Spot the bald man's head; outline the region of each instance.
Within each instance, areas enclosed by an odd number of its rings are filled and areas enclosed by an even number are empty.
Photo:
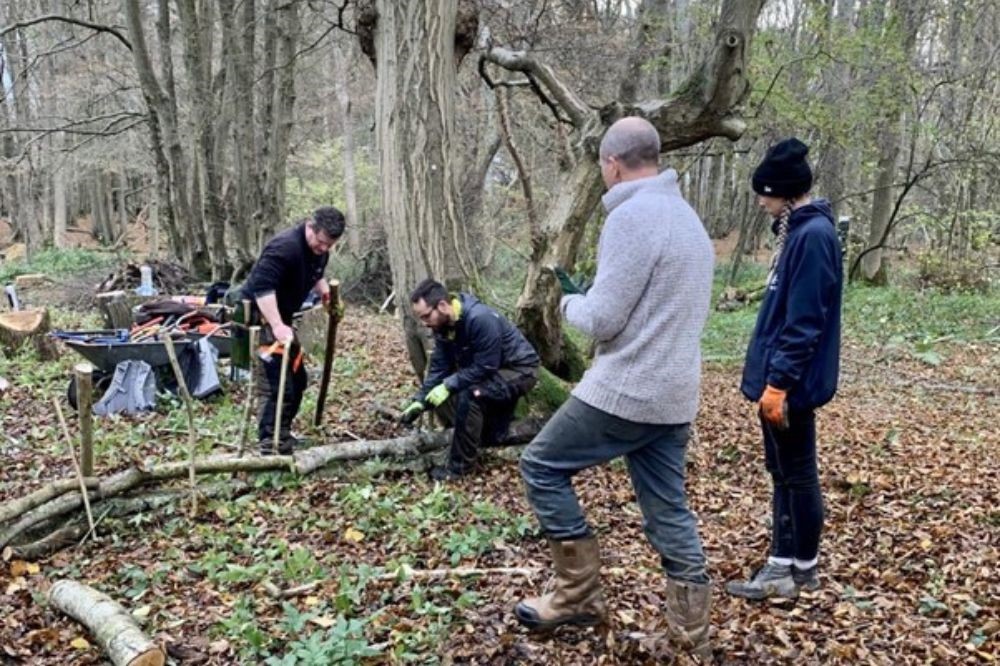
[[[628,169],[636,169],[644,167],[657,167],[659,162],[660,144],[659,134],[652,124],[640,117],[626,117],[615,122],[606,132],[601,142],[599,153],[600,159],[604,162],[613,157]]]

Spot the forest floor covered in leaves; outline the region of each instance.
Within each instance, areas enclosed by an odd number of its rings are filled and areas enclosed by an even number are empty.
[[[316,479],[269,473],[252,480],[252,490],[225,500],[208,501],[194,520],[181,509],[100,523],[97,539],[38,562],[0,561],[0,664],[103,664],[103,654],[82,627],[45,605],[46,588],[65,576],[92,585],[124,603],[177,664],[473,663],[480,664],[655,664],[640,636],[662,629],[662,573],[647,541],[624,464],[617,463],[580,474],[576,486],[603,547],[603,577],[613,625],[609,633],[569,629],[538,638],[520,629],[509,611],[522,595],[540,590],[548,578],[549,557],[522,491],[514,449],[490,453],[481,474],[447,486],[430,483],[419,465],[377,461],[341,467]],[[1000,348],[994,300],[850,290],[846,302],[843,374],[839,396],[819,414],[821,477],[828,518],[821,556],[821,589],[788,603],[753,603],[725,596],[724,581],[747,573],[766,556],[770,490],[752,409],[738,393],[740,356],[755,310],[713,315],[708,331],[701,408],[687,466],[692,505],[698,515],[716,593],[713,615],[715,652],[718,663],[928,664],[993,663],[1000,655]],[[376,402],[397,407],[413,387],[393,319],[350,308],[342,328],[325,438],[384,438],[401,432],[375,412]],[[2,403],[0,504],[71,472],[50,399],[63,394],[74,356],[68,352],[58,361],[44,366],[29,355],[0,360],[0,374],[13,385]],[[186,440],[184,409],[171,410],[136,418],[99,421],[97,467],[103,475],[137,460],[184,460]],[[231,386],[225,399],[198,405],[199,449],[223,453],[238,437],[243,388]],[[492,570],[473,578],[426,572],[459,567]],[[313,584],[288,598],[275,599],[265,582],[282,590]],[[60,324],[72,325],[77,314],[60,313]],[[311,415],[314,387],[302,412]]]

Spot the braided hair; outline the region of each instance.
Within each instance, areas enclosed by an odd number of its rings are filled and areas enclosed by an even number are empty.
[[[766,286],[770,287],[775,277],[777,266],[784,248],[788,233],[789,219],[793,209],[791,200],[786,200],[778,217],[778,221],[775,248],[772,257],[766,282]]]

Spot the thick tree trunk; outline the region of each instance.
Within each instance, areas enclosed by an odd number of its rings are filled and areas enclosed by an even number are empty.
[[[142,91],[150,116],[150,131],[154,146],[158,178],[158,195],[161,211],[175,252],[195,274],[208,274],[210,270],[204,235],[192,208],[188,180],[191,171],[183,148],[178,119],[171,53],[169,0],[158,0],[157,39],[159,44],[161,72],[157,77],[148,48],[142,23],[142,14],[138,0],[125,0],[124,4],[126,20],[133,58]]]
[[[235,191],[233,205],[229,210],[229,229],[233,243],[229,250],[235,266],[240,267],[253,260],[258,250],[252,223],[258,200],[258,166],[256,160],[256,141],[254,125],[255,102],[253,72],[256,29],[256,0],[243,0],[240,13],[236,9],[233,0],[220,0],[220,15],[222,26],[223,46],[229,71],[227,75],[230,112],[232,112],[234,181],[231,186]]]
[[[193,0],[177,0],[184,39],[184,60],[192,94],[192,108],[196,133],[196,153],[201,177],[196,182],[195,191],[200,192],[200,207],[191,206],[200,221],[199,227],[207,240],[207,248],[212,278],[217,280],[228,276],[230,267],[225,244],[225,221],[222,216],[220,199],[221,179],[215,144],[215,123],[221,111],[215,101],[213,89],[211,41],[213,3],[197,3]]]
[[[347,229],[347,240],[349,249],[356,254],[360,251],[362,234],[360,229],[356,194],[354,132],[352,109],[352,103],[345,64],[345,55],[341,49],[346,50],[349,56],[350,50],[335,43],[331,51],[332,56],[333,86],[340,112],[342,148],[342,166],[346,209],[345,213]]]
[[[746,124],[739,114],[741,104],[750,90],[746,76],[752,37],[763,0],[744,1],[726,0],[721,9],[715,40],[704,62],[674,97],[626,104],[616,100],[597,113],[559,80],[553,70],[526,53],[492,47],[485,55],[486,59],[501,67],[530,74],[562,110],[575,129],[574,148],[556,191],[557,195],[543,217],[541,227],[545,238],[534,244],[532,261],[518,305],[517,321],[535,346],[547,368],[563,375],[569,366],[563,358],[561,324],[558,309],[560,290],[546,266],[555,263],[571,270],[588,221],[597,207],[603,187],[595,151],[605,127],[626,114],[646,117],[659,131],[663,152],[691,145],[715,136],[723,136],[735,141],[744,132]]]
[[[422,374],[427,360],[420,326],[413,320],[406,294],[423,278],[431,276],[453,288],[474,277],[465,229],[460,216],[455,170],[457,161],[454,149],[454,122],[456,87],[456,28],[457,0],[377,0],[376,59],[377,74],[376,105],[376,135],[381,183],[381,211],[386,229],[393,282],[411,362],[417,374]]]
[[[876,284],[886,284],[888,277],[883,262],[883,252],[880,246],[885,240],[892,221],[893,211],[897,209],[893,185],[895,181],[897,161],[901,143],[903,108],[901,100],[889,104],[881,123],[878,142],[879,149],[868,239],[868,249],[861,259],[861,271],[863,280]],[[917,36],[927,8],[926,0],[914,0],[894,9],[898,14],[903,63],[908,63],[913,56]],[[902,98],[904,94],[901,86],[898,92]],[[897,82],[900,86],[905,85],[905,80]]]
[[[583,159],[570,171],[562,174],[542,223],[542,238],[534,247],[524,286],[517,302],[516,322],[537,348],[544,366],[559,376],[573,379],[574,369],[567,364],[563,348],[561,318],[558,308],[561,292],[552,272],[546,268],[553,265],[568,267],[574,266],[587,224],[600,201],[604,186],[597,160]]]

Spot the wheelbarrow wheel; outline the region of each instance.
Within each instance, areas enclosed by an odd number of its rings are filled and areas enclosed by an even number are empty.
[[[114,374],[95,369],[92,373],[92,380],[93,392],[96,397],[95,401],[101,397],[109,386]],[[71,378],[67,388],[67,400],[72,409],[77,410],[78,406],[75,378]]]

